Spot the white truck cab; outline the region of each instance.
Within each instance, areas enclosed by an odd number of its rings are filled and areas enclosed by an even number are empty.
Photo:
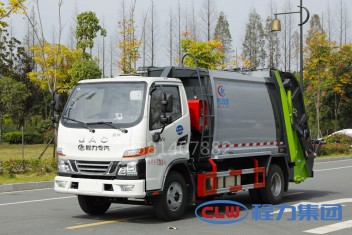
[[[57,147],[59,176],[55,177],[55,191],[65,193],[73,193],[79,195],[116,197],[127,198],[146,198],[146,191],[160,190],[172,162],[189,159],[190,120],[186,94],[180,80],[173,78],[151,78],[132,76],[124,76],[119,78],[80,81],[72,92],[62,115],[58,131]],[[172,97],[172,110],[167,110],[168,122],[165,128],[161,118],[163,111],[162,99],[165,94]],[[153,136],[157,136],[163,129],[162,138],[157,142],[153,141]]]

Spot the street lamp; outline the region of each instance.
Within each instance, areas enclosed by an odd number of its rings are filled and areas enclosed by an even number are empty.
[[[294,12],[290,12],[278,13],[274,14],[276,19],[272,20],[271,31],[273,32],[277,31],[281,31],[281,25],[280,20],[276,17],[279,15],[294,14],[299,13],[300,15],[300,23],[297,25],[300,26],[300,87],[303,94],[304,89],[303,91],[303,25],[308,22],[310,15],[310,14],[307,8],[302,5],[302,0],[300,0],[300,5],[298,6],[300,9],[300,11]],[[306,11],[307,15],[305,20],[303,22],[303,9]]]

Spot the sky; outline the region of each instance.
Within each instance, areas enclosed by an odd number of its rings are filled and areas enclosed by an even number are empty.
[[[240,54],[245,31],[245,26],[248,20],[248,15],[251,9],[255,8],[257,12],[261,15],[262,20],[267,18],[270,14],[270,7],[272,3],[277,8],[276,12],[283,12],[286,3],[290,2],[293,11],[298,11],[299,0],[232,0],[214,0],[217,12],[223,11],[227,17],[230,27],[233,43],[233,49],[237,49]],[[63,43],[69,43],[69,31],[76,14],[85,11],[95,11],[101,22],[104,21],[104,25],[108,33],[107,38],[116,35],[117,27],[117,22],[121,13],[121,0],[63,0],[62,13],[62,22],[64,26],[62,40]],[[167,22],[169,18],[170,10],[177,13],[177,0],[154,0],[155,8],[157,13],[159,49],[157,52],[157,65],[163,66],[163,62],[167,58],[166,51],[168,28]],[[50,42],[53,38],[53,31],[58,31],[58,0],[39,0],[42,21],[46,40]],[[341,0],[303,0],[303,5],[308,8],[311,14],[327,15],[328,6],[331,10],[331,18],[338,18],[337,8]],[[23,39],[26,31],[26,23],[24,15],[13,15],[11,18],[12,32],[14,36],[21,40]],[[141,27],[144,15],[151,5],[151,0],[136,0],[136,23]],[[180,0],[183,19],[187,13],[191,11],[192,0]],[[352,0],[342,0],[348,13],[352,13]],[[193,0],[196,13],[198,13],[202,7],[203,0]],[[299,20],[299,14],[296,14],[291,17],[295,21],[294,30],[300,30],[297,24]],[[27,5],[32,3],[33,0],[27,0]],[[129,4],[130,0],[125,0],[126,4]],[[310,24],[305,24],[306,30]]]

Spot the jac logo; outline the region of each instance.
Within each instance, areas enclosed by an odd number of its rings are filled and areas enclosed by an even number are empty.
[[[195,215],[201,220],[208,223],[217,224],[230,224],[239,222],[245,219],[248,215],[248,208],[244,205],[240,203],[228,200],[216,200],[212,201],[206,202],[197,207],[195,211]]]
[[[224,97],[225,95],[225,88],[222,86],[218,86],[218,90],[217,88],[219,96]]]

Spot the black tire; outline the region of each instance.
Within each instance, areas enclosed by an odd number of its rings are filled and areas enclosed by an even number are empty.
[[[278,165],[274,164],[272,164],[269,169],[268,175],[267,175],[266,179],[266,183],[265,187],[260,189],[260,196],[262,200],[262,203],[275,204],[277,204],[281,202],[283,194],[284,188],[284,183],[285,183],[283,174],[282,170]]]
[[[157,217],[162,220],[169,221],[176,220],[182,217],[184,213],[187,206],[187,198],[188,198],[186,182],[184,178],[180,173],[176,172],[170,172],[166,179],[163,191],[161,195],[157,196],[153,199],[153,206]]]
[[[252,203],[257,204],[262,204],[262,199],[260,193],[260,189],[250,189],[248,190],[249,194],[249,195],[251,199]]]
[[[86,214],[93,215],[100,215],[105,213],[109,208],[111,204],[112,203],[108,201],[108,199],[101,197],[88,196],[82,195],[78,195],[78,201],[81,208]]]

